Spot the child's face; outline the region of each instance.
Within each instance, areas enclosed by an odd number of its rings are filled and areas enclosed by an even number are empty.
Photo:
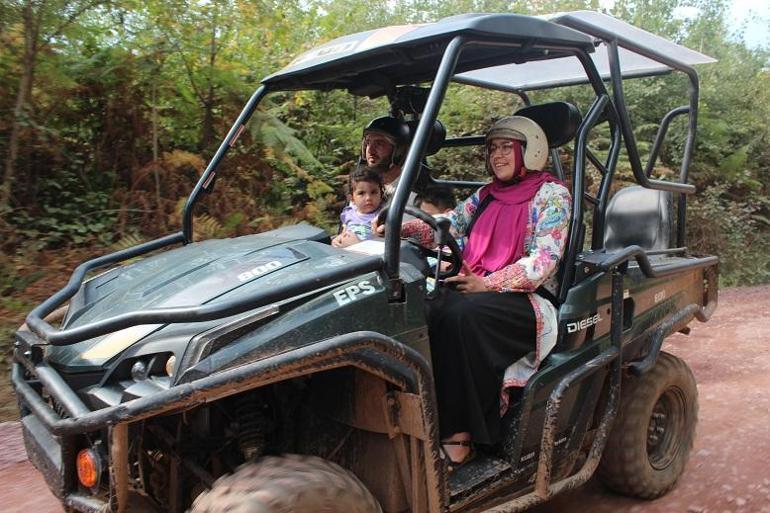
[[[445,214],[453,209],[442,209],[438,206],[432,203],[427,201],[423,201],[420,205],[420,209],[431,216],[441,214]]]
[[[353,184],[352,197],[352,201],[359,212],[366,214],[370,213],[376,210],[380,205],[382,197],[381,191],[379,185],[375,183],[366,181],[358,181]]]

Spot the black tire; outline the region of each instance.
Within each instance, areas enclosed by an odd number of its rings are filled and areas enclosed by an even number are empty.
[[[270,456],[241,466],[232,474],[219,478],[211,489],[198,496],[190,509],[190,513],[304,513],[329,512],[352,513],[382,513],[377,501],[355,475],[336,464],[318,457],[310,456],[287,455],[282,457]]]
[[[644,499],[654,499],[663,495],[673,488],[682,473],[693,446],[698,409],[696,383],[691,370],[683,360],[662,351],[655,366],[644,375],[624,382],[622,407],[611,432],[598,471],[598,477],[607,487],[621,494]]]

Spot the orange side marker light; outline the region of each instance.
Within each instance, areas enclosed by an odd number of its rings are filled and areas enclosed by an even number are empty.
[[[77,473],[79,481],[85,488],[94,488],[98,483],[101,470],[101,466],[99,458],[92,449],[84,449],[78,452],[76,460]]]

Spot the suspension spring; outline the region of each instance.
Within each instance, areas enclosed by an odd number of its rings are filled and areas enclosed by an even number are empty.
[[[236,417],[238,424],[238,433],[239,447],[245,460],[251,460],[261,455],[264,451],[267,431],[271,428],[272,423],[266,414],[267,409],[267,405],[262,402],[256,394],[245,394],[237,399],[236,412]]]

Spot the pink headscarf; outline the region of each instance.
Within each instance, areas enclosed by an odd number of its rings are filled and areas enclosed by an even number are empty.
[[[489,273],[497,271],[518,260],[524,255],[526,231],[529,211],[529,203],[543,184],[550,182],[562,183],[546,171],[527,172],[517,183],[505,183],[495,178],[493,182],[483,187],[480,192],[480,200],[491,194],[493,198],[477,219],[463,254],[463,259],[473,273],[483,277]],[[517,164],[522,161],[517,159]]]

